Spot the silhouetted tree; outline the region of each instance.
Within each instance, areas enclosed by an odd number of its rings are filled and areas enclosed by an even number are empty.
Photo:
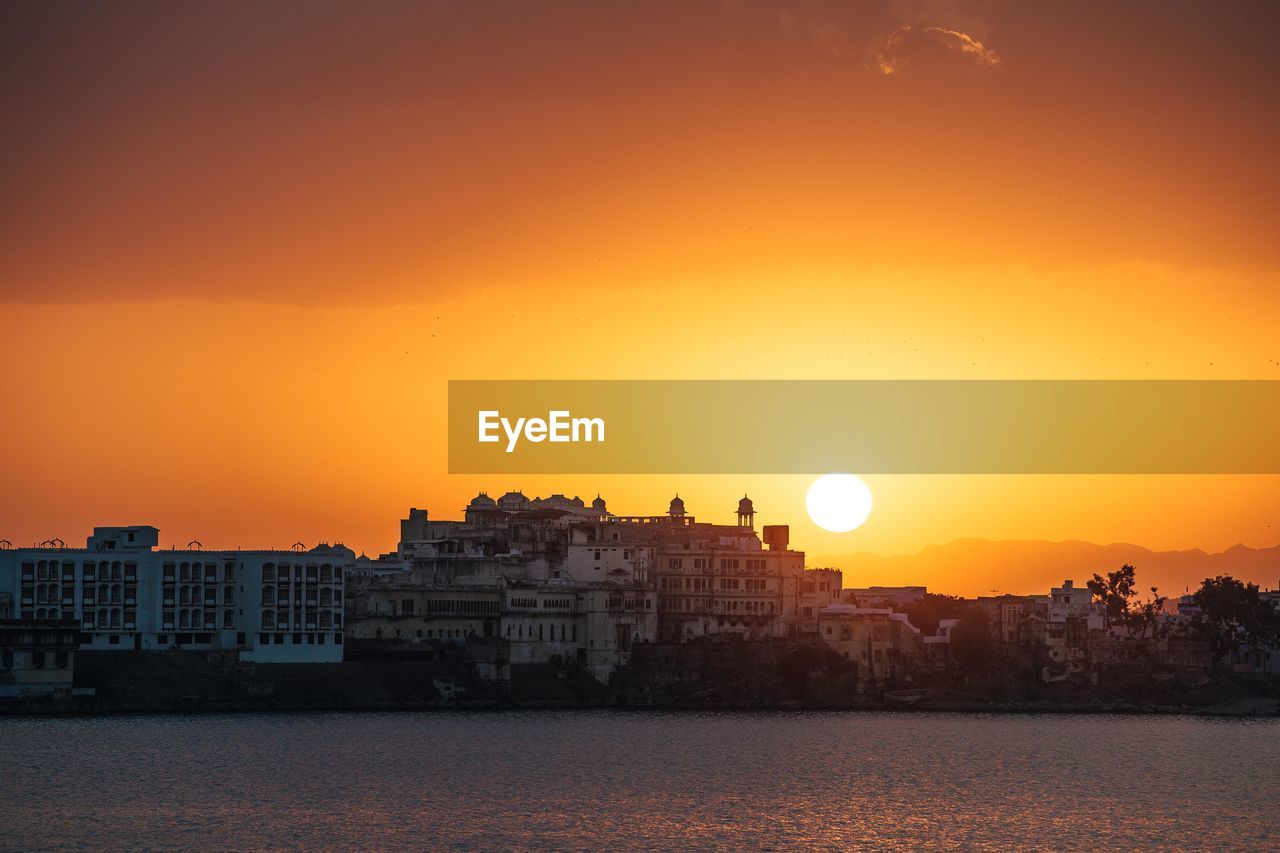
[[[927,593],[919,599],[899,608],[902,612],[906,613],[912,625],[917,628],[925,635],[933,635],[937,633],[939,623],[941,619],[962,617],[969,605],[960,597],[934,593]]]
[[[1221,658],[1243,645],[1260,645],[1280,643],[1280,614],[1260,597],[1257,584],[1243,582],[1228,575],[1220,575],[1215,578],[1205,579],[1193,597],[1201,612],[1193,617],[1190,625],[1191,635],[1208,643],[1216,656]]]
[[[1160,595],[1156,587],[1150,587],[1151,598],[1135,606],[1133,600],[1136,596],[1136,570],[1133,565],[1125,564],[1120,569],[1108,573],[1105,578],[1095,573],[1087,585],[1095,600],[1103,605],[1107,626],[1124,625],[1131,638],[1144,637],[1150,628],[1154,636],[1163,632],[1161,617],[1168,599]]]
[[[1144,637],[1150,629],[1153,637],[1158,637],[1167,633],[1163,616],[1168,597],[1159,595],[1157,587],[1150,587],[1151,598],[1136,607],[1130,607],[1125,617],[1127,629],[1130,637]]]
[[[1121,624],[1125,622],[1128,614],[1130,600],[1136,595],[1135,584],[1135,567],[1126,563],[1118,570],[1107,574],[1105,578],[1097,573],[1086,583],[1096,602],[1103,604],[1107,625]]]
[[[970,670],[980,669],[990,660],[994,647],[994,640],[991,633],[989,618],[983,610],[975,606],[970,606],[965,610],[958,623],[952,630],[950,636],[951,651],[957,662],[963,669]]]

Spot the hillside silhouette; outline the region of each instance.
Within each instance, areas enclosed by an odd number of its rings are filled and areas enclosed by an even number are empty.
[[[806,562],[810,567],[833,566],[844,570],[844,587],[915,584],[926,585],[933,591],[970,596],[998,592],[1020,594],[1045,593],[1068,577],[1082,586],[1093,573],[1113,570],[1128,562],[1136,566],[1139,587],[1144,593],[1153,583],[1162,593],[1175,598],[1189,588],[1193,592],[1204,578],[1226,573],[1258,584],[1264,589],[1280,587],[1280,545],[1257,549],[1239,543],[1217,554],[1201,550],[1157,551],[1131,543],[1100,544],[1077,540],[1068,541],[959,539],[945,544],[930,544],[916,553],[887,556],[867,553],[839,555],[810,555]]]

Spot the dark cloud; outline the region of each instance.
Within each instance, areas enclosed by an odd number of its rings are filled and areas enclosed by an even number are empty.
[[[717,274],[764,263],[799,267],[831,258],[894,261],[896,240],[915,246],[883,210],[955,240],[937,253],[1106,263],[1136,258],[1271,262],[1278,256],[1273,226],[1280,189],[1272,163],[1280,131],[1279,4],[1086,0],[1065,4],[955,0],[624,2],[347,2],[52,4],[13,2],[0,5],[0,288],[0,302],[82,302],[186,296],[302,303],[436,300],[475,285],[564,279],[570,265],[592,281]],[[1117,210],[1143,230],[1111,228]]]

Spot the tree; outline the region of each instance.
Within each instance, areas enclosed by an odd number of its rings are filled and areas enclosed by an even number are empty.
[[[1159,594],[1157,587],[1150,587],[1152,597],[1145,602],[1135,607],[1130,608],[1125,618],[1128,631],[1130,637],[1145,637],[1149,629],[1153,636],[1160,636],[1165,632],[1161,629],[1165,622],[1162,618],[1168,598]]]
[[[1095,573],[1087,585],[1095,600],[1103,605],[1106,621],[1108,625],[1125,623],[1129,609],[1129,601],[1136,595],[1135,586],[1135,567],[1126,563],[1117,571],[1109,572],[1105,578]]]
[[[958,623],[952,630],[950,636],[951,651],[957,662],[964,670],[975,670],[981,668],[990,660],[994,646],[989,620],[985,612],[977,606],[971,606],[965,610]]]
[[[1136,570],[1133,565],[1125,564],[1120,569],[1108,573],[1105,578],[1096,573],[1087,583],[1095,601],[1103,605],[1107,626],[1124,625],[1130,638],[1142,638],[1151,630],[1153,634],[1160,633],[1162,622],[1161,617],[1168,599],[1160,595],[1156,587],[1150,587],[1151,599],[1135,606],[1133,600],[1136,596]]]
[[[1191,619],[1191,635],[1208,643],[1217,658],[1221,658],[1243,645],[1261,646],[1280,642],[1280,613],[1260,598],[1257,584],[1242,582],[1228,575],[1220,575],[1215,578],[1205,579],[1193,597],[1201,612]]]
[[[969,605],[960,597],[934,593],[926,593],[919,599],[900,607],[901,611],[906,613],[912,625],[921,631],[923,635],[936,635],[940,619],[962,617]]]

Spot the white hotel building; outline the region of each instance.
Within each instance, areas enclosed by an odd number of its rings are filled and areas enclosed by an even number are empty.
[[[10,613],[0,613],[0,618],[74,620],[79,624],[81,650],[156,650],[237,651],[241,660],[259,662],[340,662],[343,656],[344,575],[352,554],[344,548],[323,546],[307,551],[247,551],[157,550],[159,530],[150,526],[96,527],[84,549],[61,547],[12,548],[0,550],[0,599],[8,598]]]

